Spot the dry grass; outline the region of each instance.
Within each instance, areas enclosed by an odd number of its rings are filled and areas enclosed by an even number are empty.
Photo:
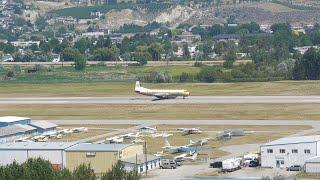
[[[194,120],[199,119],[225,119],[229,120],[248,119],[258,119],[262,120],[273,119],[285,120],[289,119],[298,120],[320,120],[320,111],[316,111],[316,109],[320,109],[320,104],[221,104],[217,105],[211,104],[168,104],[146,105],[97,105],[93,104],[87,105],[82,105],[71,104],[69,105],[0,105],[0,114],[5,115],[27,116],[33,119],[48,120],[53,120],[64,119],[68,120],[75,119],[75,120],[106,119],[178,119]]]

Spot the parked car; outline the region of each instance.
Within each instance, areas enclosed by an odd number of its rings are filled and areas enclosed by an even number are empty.
[[[251,160],[249,163],[249,167],[258,167],[260,164],[258,160]]]
[[[178,158],[176,159],[175,160],[175,161],[177,165],[177,166],[181,166],[183,164],[184,160],[183,158]]]
[[[301,171],[302,169],[303,168],[299,165],[293,165],[291,166],[286,168],[287,171]]]
[[[172,159],[165,159],[161,160],[160,168],[163,169],[176,169],[177,165],[176,161]]]
[[[209,167],[212,168],[222,168],[222,161],[218,161],[216,162],[210,163]]]

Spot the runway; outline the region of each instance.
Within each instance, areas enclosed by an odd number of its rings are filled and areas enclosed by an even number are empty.
[[[310,103],[320,103],[320,96],[194,96],[188,97],[184,99],[180,97],[173,99],[167,99],[159,100],[153,97],[149,97],[143,96],[131,97],[120,96],[116,97],[39,97],[17,98],[0,98],[0,104],[287,104]]]

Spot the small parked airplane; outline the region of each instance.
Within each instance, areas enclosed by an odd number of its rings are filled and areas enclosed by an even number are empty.
[[[132,133],[124,134],[125,135],[120,135],[120,137],[123,137],[125,139],[135,139],[141,137],[142,135],[141,136],[139,132],[135,133],[137,134]]]
[[[202,131],[199,130],[199,128],[179,128],[176,130],[181,131],[182,131],[184,135],[195,134],[200,134]]]
[[[208,143],[209,138],[205,138],[195,141],[190,140],[190,142],[188,146],[203,146],[203,145]]]
[[[152,138],[156,138],[161,137],[166,138],[170,136],[173,136],[173,134],[169,134],[166,132],[161,132],[163,133],[159,133],[151,134],[151,135]]]
[[[199,147],[201,148],[196,147],[180,146],[171,146],[167,139],[166,138],[164,147],[162,147],[162,148],[171,152],[171,153],[184,152],[190,152],[195,151],[208,150],[208,148]]]
[[[158,98],[159,99],[171,99],[175,98],[179,96],[181,96],[184,98],[189,96],[190,94],[191,93],[185,90],[171,90],[153,89],[148,89],[141,86],[139,81],[136,81],[135,87],[135,91],[136,93],[148,96],[154,96]]]
[[[113,136],[115,137],[108,138],[105,140],[109,141],[110,144],[115,143],[123,143],[124,139],[123,137],[117,136]]]

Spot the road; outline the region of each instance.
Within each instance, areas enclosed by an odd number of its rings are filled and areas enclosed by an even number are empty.
[[[181,98],[159,100],[153,97],[143,97],[139,96],[135,97],[121,96],[116,97],[39,97],[17,98],[0,98],[0,104],[282,104],[286,103],[290,104],[305,103],[320,103],[320,96],[190,96],[185,99]]]

